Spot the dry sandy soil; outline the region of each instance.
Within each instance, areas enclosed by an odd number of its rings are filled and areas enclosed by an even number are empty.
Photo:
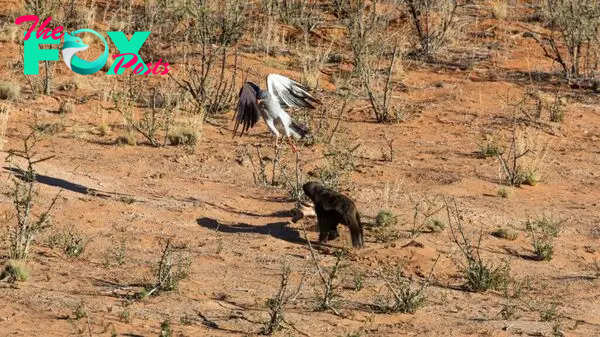
[[[23,72],[14,65],[21,58],[20,41],[2,40],[0,78],[23,85],[20,99],[0,102],[10,110],[3,149],[20,149],[33,123],[55,123],[61,127],[40,135],[35,158],[54,157],[35,166],[38,176],[34,213],[39,215],[60,189],[51,226],[36,238],[25,266],[30,274],[26,282],[0,283],[0,336],[69,336],[74,335],[159,336],[162,323],[169,320],[174,336],[257,336],[269,319],[267,300],[279,292],[282,262],[287,261],[291,269],[289,292],[295,290],[304,272],[309,276],[298,294],[285,305],[285,321],[276,336],[600,336],[600,291],[593,260],[600,260],[600,107],[597,93],[571,88],[549,74],[557,70],[533,40],[522,37],[525,30],[536,25],[518,20],[528,14],[524,2],[509,7],[508,19],[493,20],[488,2],[479,2],[460,14],[469,24],[445,54],[463,62],[472,53],[487,55],[465,66],[405,59],[393,85],[407,115],[404,122],[377,124],[366,100],[354,98],[347,103],[354,109],[344,115],[332,143],[346,149],[360,145],[352,155],[355,167],[341,185],[341,191],[354,198],[365,222],[372,222],[379,210],[388,209],[398,216],[398,237],[381,241],[372,229],[366,228],[365,249],[352,250],[347,229],[341,228],[341,238],[318,248],[313,218],[296,223],[290,221],[294,203],[286,187],[255,184],[249,154],[257,161],[255,145],[261,148],[270,181],[273,155],[272,138],[262,120],[247,136],[232,139],[232,108],[202,126],[197,144],[191,148],[181,146],[151,147],[137,134],[137,146],[115,144],[115,140],[127,134],[124,119],[102,96],[112,87],[126,83],[128,75],[109,77],[102,71],[90,76],[79,76],[57,61],[52,96],[32,96]],[[536,186],[508,187],[508,198],[498,196],[503,172],[496,158],[481,158],[477,151],[486,134],[495,135],[504,145],[510,132],[505,96],[515,103],[528,88],[535,88],[551,102],[555,94],[565,98],[566,110],[563,123],[549,122],[545,111],[540,124],[532,123],[523,139],[548,146]],[[439,206],[443,197],[456,199],[466,235],[475,241],[481,232],[481,257],[494,266],[509,262],[512,289],[524,281],[522,292],[511,298],[496,289],[478,293],[465,290],[459,267],[465,261],[452,237],[445,209],[432,217],[446,225],[443,231],[410,237],[415,203],[436,198]],[[426,281],[436,260],[422,307],[412,314],[378,312],[374,306],[378,297],[392,298],[378,269],[399,266],[416,287]],[[137,301],[135,294],[157,281],[155,268],[161,256],[161,240],[168,238],[190,259],[189,274],[176,289]],[[316,293],[323,289],[301,226],[309,226],[308,237],[315,247],[317,259],[326,271],[334,264],[336,248],[345,247],[350,251],[335,282],[339,316],[330,310],[316,311]],[[535,261],[525,222],[543,215],[564,220],[551,261]],[[266,75],[274,71],[300,80],[303,71],[291,61],[295,55],[273,57],[260,53],[241,52],[238,60],[242,68],[252,67],[251,79],[262,85]],[[316,96],[322,98],[329,114],[328,131],[335,125],[340,104],[332,74],[346,65],[324,64]],[[319,166],[327,165],[327,144],[300,145],[299,169],[304,180]],[[89,240],[82,255],[69,258],[61,247],[51,247],[52,236],[69,229]],[[12,199],[4,194],[1,205],[4,228],[10,229],[16,222]],[[497,228],[514,228],[520,234],[514,242],[490,235]],[[290,178],[294,180],[294,157],[287,145],[281,159]],[[5,28],[10,26],[8,13],[20,4],[0,0]],[[13,176],[6,161],[1,174],[5,192],[11,190]],[[60,103],[71,98],[76,101],[73,112],[58,114]],[[394,161],[383,159],[388,150],[384,137],[393,141]],[[335,33],[332,28],[317,30],[313,40]],[[77,89],[60,91],[59,86],[74,79]],[[172,64],[171,74],[183,77],[180,64]],[[349,50],[335,45],[332,50],[350,55]],[[0,256],[8,260],[8,249],[3,244]],[[169,78],[156,76],[153,83],[167,82]],[[323,108],[309,114],[322,116]],[[284,182],[277,168],[278,181]]]

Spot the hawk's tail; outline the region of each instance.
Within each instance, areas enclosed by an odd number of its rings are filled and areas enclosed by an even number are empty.
[[[310,134],[310,130],[307,126],[292,119],[290,125],[290,131],[291,129],[293,135],[298,138],[303,138],[309,134]]]

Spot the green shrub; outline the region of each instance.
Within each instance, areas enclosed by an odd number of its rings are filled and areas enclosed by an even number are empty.
[[[396,226],[397,222],[397,218],[391,211],[387,210],[380,210],[377,215],[372,229],[372,233],[377,242],[388,242],[393,241],[399,238],[400,234]]]
[[[190,127],[179,127],[174,130],[168,134],[168,138],[171,145],[177,146],[180,145],[195,146],[198,141],[198,133]]]
[[[396,225],[397,221],[397,217],[391,211],[387,210],[380,210],[377,215],[375,225],[378,227],[387,227]]]
[[[549,261],[553,258],[554,250],[553,243],[554,239],[558,237],[565,220],[558,220],[544,216],[535,220],[527,220],[525,227],[532,239],[533,252],[537,260],[542,261]]]
[[[511,192],[511,190],[505,187],[500,187],[497,191],[497,195],[503,198],[508,198],[510,196]]]

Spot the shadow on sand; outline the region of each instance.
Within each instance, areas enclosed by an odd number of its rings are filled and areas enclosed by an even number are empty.
[[[305,244],[307,243],[298,230],[288,227],[286,222],[277,222],[269,223],[263,226],[254,226],[246,223],[230,224],[221,223],[217,220],[211,218],[203,217],[197,219],[196,222],[203,227],[225,233],[252,233],[256,234],[269,235],[288,242],[299,244]]]
[[[46,185],[56,187],[76,193],[87,195],[91,195],[103,198],[113,198],[122,194],[106,192],[87,187],[83,185],[75,183],[59,178],[57,178],[37,173],[36,172],[35,178],[36,182]],[[4,167],[4,169],[10,172],[20,179],[25,181],[24,172],[16,168],[10,167]]]

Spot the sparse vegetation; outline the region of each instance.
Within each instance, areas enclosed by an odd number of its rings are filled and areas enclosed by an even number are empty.
[[[58,247],[64,252],[66,256],[71,257],[77,257],[81,255],[85,250],[86,245],[89,243],[90,239],[83,234],[72,226],[70,226],[65,229],[57,232],[51,235],[48,239],[48,244],[51,248]]]
[[[503,290],[503,297],[506,299],[502,306],[502,310],[498,314],[502,319],[507,320],[516,320],[520,318],[519,312],[521,308],[519,302],[527,289],[530,289],[531,285],[530,282],[531,278],[526,278],[523,280],[519,281],[515,279],[512,279]]]
[[[542,15],[549,33],[531,32],[527,35],[535,40],[542,49],[546,57],[560,65],[566,79],[592,78],[594,71],[598,69],[598,32],[600,25],[600,4],[595,1],[561,0],[542,0]]]
[[[185,326],[192,325],[194,322],[195,317],[193,315],[189,314],[185,314],[185,315],[180,317],[180,323]]]
[[[527,88],[524,94],[513,102],[507,94],[504,102],[510,111],[509,119],[511,126],[511,131],[507,145],[503,147],[503,151],[496,155],[501,167],[502,176],[502,182],[509,186],[520,186],[524,184],[534,186],[542,180],[542,175],[549,161],[550,147],[548,138],[543,136],[542,132],[552,134],[551,127],[541,119],[544,111],[548,110],[551,118],[556,118],[556,114],[563,110],[561,100],[557,95],[554,104],[548,103],[539,90]]]
[[[364,275],[363,273],[359,271],[354,274],[352,278],[353,287],[354,289],[353,290],[358,292],[364,288]]]
[[[85,306],[86,305],[82,302],[75,307],[75,308],[73,312],[73,316],[75,320],[79,320],[87,317],[87,312]]]
[[[503,296],[508,299],[521,299],[525,295],[527,291],[532,289],[532,277],[528,276],[520,280],[513,278],[508,284],[508,286],[503,289]]]
[[[171,243],[171,239],[165,239],[160,243],[165,247],[162,247],[160,259],[156,267],[156,283],[151,287],[143,290],[138,296],[141,299],[152,296],[153,294],[165,291],[171,291],[177,289],[180,281],[188,277],[191,264],[191,261],[189,257],[184,255],[183,252],[176,250]]]
[[[502,309],[499,314],[504,320],[513,320],[517,318],[517,306],[513,304],[504,304]]]
[[[371,60],[381,49],[376,46],[378,44],[380,36],[385,30],[387,26],[387,18],[378,13],[377,8],[379,1],[373,1],[371,5],[367,7],[367,2],[363,0],[354,1],[348,0],[335,0],[334,3],[338,18],[347,30],[349,42],[354,56],[354,72],[357,74],[363,74],[368,70],[368,66]]]
[[[115,144],[121,145],[126,144],[130,146],[136,146],[137,144],[137,140],[133,131],[128,131],[126,135],[122,136],[120,136],[115,140]]]
[[[552,303],[548,305],[541,305],[539,309],[540,320],[544,322],[549,322],[555,320],[560,317],[560,314],[558,310],[558,306],[556,303]]]
[[[394,139],[389,139],[385,136],[382,138],[385,140],[387,147],[387,152],[383,154],[383,159],[390,162],[393,162],[395,157],[395,150],[393,145],[394,141]]]
[[[482,158],[495,157],[501,154],[502,150],[495,139],[491,136],[490,135],[486,135],[484,144],[479,144],[479,154]]]
[[[135,198],[132,196],[120,196],[116,199],[119,201],[125,204],[130,205],[136,202]]]
[[[25,266],[18,261],[10,260],[5,262],[2,268],[2,272],[0,274],[0,282],[6,282],[10,283],[19,282],[24,282],[28,280],[29,274]]]
[[[386,297],[379,297],[376,305],[382,312],[391,313],[397,312],[404,313],[415,313],[423,305],[426,298],[424,293],[431,281],[431,278],[439,257],[438,256],[427,279],[423,283],[420,287],[414,287],[412,278],[405,277],[401,268],[396,268],[392,278],[385,275],[380,267],[379,274],[392,296]]]
[[[61,102],[59,109],[59,113],[62,114],[68,114],[73,112],[75,108],[75,107],[72,101],[68,100]]]
[[[252,172],[254,180],[254,185],[261,185],[266,186],[269,180],[267,176],[267,172],[266,162],[263,157],[258,146],[254,146],[257,155],[256,158],[256,164],[254,157],[248,147],[246,147],[246,151],[245,153],[248,159],[251,164],[253,170]]]
[[[113,241],[110,246],[105,253],[105,263],[104,261],[105,266],[110,266],[112,260],[114,260],[117,264],[121,266],[125,264],[125,261],[127,253],[127,242],[125,238],[122,238],[119,242]]]
[[[245,27],[248,21],[244,18],[249,6],[247,1],[239,1],[231,0],[221,1],[209,0],[200,2],[187,4],[184,13],[197,24],[193,25],[185,34],[186,41],[199,44],[200,50],[200,64],[186,63],[183,73],[187,74],[186,78],[176,79],[169,74],[176,81],[180,88],[186,91],[195,107],[195,112],[204,116],[210,116],[221,113],[227,109],[234,100],[238,89],[236,85],[237,67],[237,49],[234,53],[234,69],[229,76],[226,72],[227,66],[227,59],[230,54],[230,49],[242,36]]]
[[[339,250],[335,252],[336,260],[333,266],[329,268],[329,271],[325,270],[317,259],[316,255],[308,236],[304,223],[302,221],[302,227],[311,255],[312,261],[317,270],[321,282],[322,288],[321,290],[315,289],[317,303],[315,309],[318,311],[329,310],[339,316],[341,315],[337,308],[340,296],[336,291],[337,286],[335,282],[339,275],[339,273],[345,266],[343,262],[347,254],[344,250]]]
[[[252,155],[249,145],[245,149],[245,154],[249,161],[251,167],[255,185],[270,186],[274,186],[287,189],[290,196],[294,202],[299,203],[305,198],[302,188],[304,177],[300,167],[300,162],[299,155],[296,154],[293,168],[294,172],[290,173],[288,169],[289,164],[283,161],[284,154],[287,149],[282,146],[277,147],[274,152],[273,157],[269,156],[264,156],[261,151],[259,146],[254,146],[256,153],[256,157]]]
[[[446,227],[446,225],[440,220],[436,219],[432,219],[426,222],[425,228],[431,232],[432,233],[437,233],[443,231]]]
[[[334,5],[339,19],[346,29],[354,58],[354,72],[359,78],[368,98],[376,120],[381,123],[385,123],[398,121],[395,112],[396,108],[391,104],[394,93],[394,77],[401,48],[393,36],[387,36],[385,33],[389,24],[390,16],[377,11],[377,7],[380,1],[373,1],[369,4],[363,0],[354,1],[346,0],[335,0]],[[380,74],[380,67],[382,56],[388,54],[392,55],[389,64],[385,69],[383,77]],[[392,47],[390,50],[386,46]]]
[[[165,146],[169,136],[170,129],[174,122],[175,112],[178,107],[178,103],[172,96],[165,93],[156,88],[152,88],[147,99],[143,94],[144,90],[134,91],[133,87],[137,84],[130,79],[128,91],[123,91],[113,94],[112,99],[114,103],[114,109],[122,115],[126,123],[129,132],[125,143],[134,146],[136,142],[131,139],[133,136],[132,130],[143,136],[151,146],[157,147],[161,146]],[[146,101],[145,106],[142,112],[141,117],[137,117],[136,106],[135,102]],[[159,133],[163,134],[159,138]]]
[[[17,39],[17,34],[18,30],[16,26],[5,23],[4,25],[0,25],[1,29],[0,30],[0,41],[10,43],[14,43]]]
[[[173,336],[173,332],[171,327],[171,323],[169,319],[165,319],[161,324],[161,330],[160,337],[171,337]]]
[[[492,234],[495,237],[504,239],[510,241],[515,241],[519,236],[519,232],[511,228],[500,228],[492,232]]]
[[[549,261],[553,258],[554,248],[551,242],[541,242],[535,239],[534,238],[533,247],[533,251],[537,259],[541,261]]]
[[[262,331],[262,334],[267,335],[272,335],[280,329],[281,324],[285,322],[285,314],[284,316],[285,305],[292,299],[298,295],[302,288],[305,280],[306,274],[303,275],[295,291],[289,294],[287,289],[291,270],[289,264],[282,262],[282,269],[281,280],[278,292],[275,296],[268,299],[266,304],[269,311],[270,320],[265,326]]]
[[[377,242],[388,242],[393,241],[399,238],[400,234],[399,230],[396,225],[397,225],[397,216],[392,212],[388,210],[380,210],[375,218],[375,222],[373,226],[371,226],[370,230]]]
[[[560,95],[555,95],[554,100],[548,107],[549,116],[549,120],[552,122],[559,123],[563,122],[564,120],[566,109],[565,99],[559,96]]]
[[[54,14],[56,10],[58,10],[61,5],[61,1],[57,0],[26,0],[23,5],[25,12],[30,13],[36,15],[41,18],[42,17],[46,17],[50,16]]]
[[[435,218],[435,216],[444,210],[444,205],[439,200],[439,196],[432,198],[425,197],[418,200],[413,200],[413,212],[412,225],[410,231],[411,238],[415,238],[421,234],[426,228],[431,232],[443,230],[445,226],[441,221]]]
[[[309,175],[316,177],[327,187],[335,190],[339,190],[341,185],[356,168],[356,164],[355,151],[359,148],[360,144],[353,147],[342,145],[333,145],[329,146],[328,151],[325,155],[327,161],[326,165],[318,166],[314,172],[309,172]]]
[[[502,152],[496,156],[500,164],[503,176],[502,181],[509,186],[520,186],[524,184],[535,186],[541,179],[541,170],[543,170],[545,161],[548,151],[547,143],[536,142],[540,140],[534,137],[524,138],[523,133],[518,133],[515,127],[512,131],[507,151]]]
[[[598,260],[594,259],[594,261],[592,265],[593,272],[595,280],[596,279],[600,279],[600,263]]]
[[[554,252],[554,247],[553,242],[558,236],[564,223],[567,220],[557,220],[547,216],[543,216],[535,220],[527,220],[525,227],[532,239],[533,251],[537,260],[542,261],[549,261],[552,259]]]
[[[19,98],[21,90],[21,86],[17,83],[6,81],[0,81],[0,99],[5,100],[15,100]]]
[[[491,11],[492,15],[495,19],[502,20],[506,19],[508,15],[508,4],[506,0],[498,0],[492,3],[491,4]]]
[[[4,146],[6,142],[5,135],[6,137],[6,127],[7,129],[8,120],[10,116],[10,108],[6,106],[0,106],[0,150],[4,150]]]
[[[54,135],[64,130],[64,127],[62,123],[58,122],[54,123],[38,123],[33,126],[33,127],[35,131],[36,132],[40,134],[50,135]]]
[[[81,234],[77,232],[71,227],[70,227],[65,238],[65,242],[64,249],[65,254],[70,257],[76,257],[80,255],[84,252],[86,244],[90,241],[86,237]]]
[[[80,83],[77,81],[76,77],[74,77],[65,83],[59,86],[59,90],[66,91],[70,91],[78,89],[80,87]]]
[[[335,251],[336,260],[333,266],[330,267],[328,272],[323,271],[323,268],[318,264],[317,260],[313,258],[313,261],[317,267],[322,283],[322,290],[315,289],[317,301],[316,308],[317,311],[331,310],[335,314],[339,316],[341,315],[338,309],[341,297],[336,291],[337,286],[335,282],[339,275],[339,272],[346,266],[342,263],[347,253],[341,250]]]
[[[129,310],[124,310],[120,312],[119,317],[120,321],[127,323],[130,323],[131,321],[131,315]]]
[[[476,244],[474,247],[471,241],[465,234],[458,206],[454,199],[452,204],[445,203],[447,212],[448,222],[454,242],[460,250],[462,257],[466,261],[458,263],[460,273],[467,280],[464,285],[465,289],[475,292],[483,292],[491,289],[496,290],[500,290],[506,288],[510,279],[510,266],[505,262],[495,266],[483,260],[480,254],[481,247],[481,243],[483,235],[480,234]]]
[[[191,127],[177,127],[171,131],[168,135],[169,143],[175,146],[179,145],[192,146],[196,145],[199,137],[197,132]]]
[[[387,210],[380,210],[377,214],[375,221],[375,225],[378,227],[382,227],[395,226],[397,222],[397,217],[391,211]]]
[[[511,190],[508,188],[503,186],[497,189],[497,195],[501,197],[502,198],[508,198],[511,194]]]
[[[101,136],[106,136],[110,134],[111,132],[111,127],[108,122],[106,114],[102,114],[102,119],[101,123],[98,128],[98,130]]]
[[[417,52],[423,55],[429,55],[434,54],[447,44],[448,40],[452,38],[452,34],[456,34],[458,26],[456,15],[461,3],[460,1],[430,0],[400,0],[405,6],[412,24],[414,33],[414,42],[418,47],[416,48]],[[432,21],[433,16],[438,19]]]
[[[35,218],[32,213],[37,192],[35,188],[36,172],[34,169],[34,165],[50,159],[54,156],[37,159],[33,158],[37,155],[34,151],[38,140],[36,132],[33,129],[23,140],[23,150],[9,150],[8,155],[6,159],[17,172],[18,176],[12,178],[13,182],[13,187],[9,194],[12,198],[16,213],[17,222],[9,231],[8,239],[9,241],[9,255],[11,259],[27,259],[30,246],[37,235],[51,225],[51,213],[60,194],[60,192],[53,198],[45,211]],[[19,158],[26,161],[26,167],[23,168],[15,163],[14,158]]]

